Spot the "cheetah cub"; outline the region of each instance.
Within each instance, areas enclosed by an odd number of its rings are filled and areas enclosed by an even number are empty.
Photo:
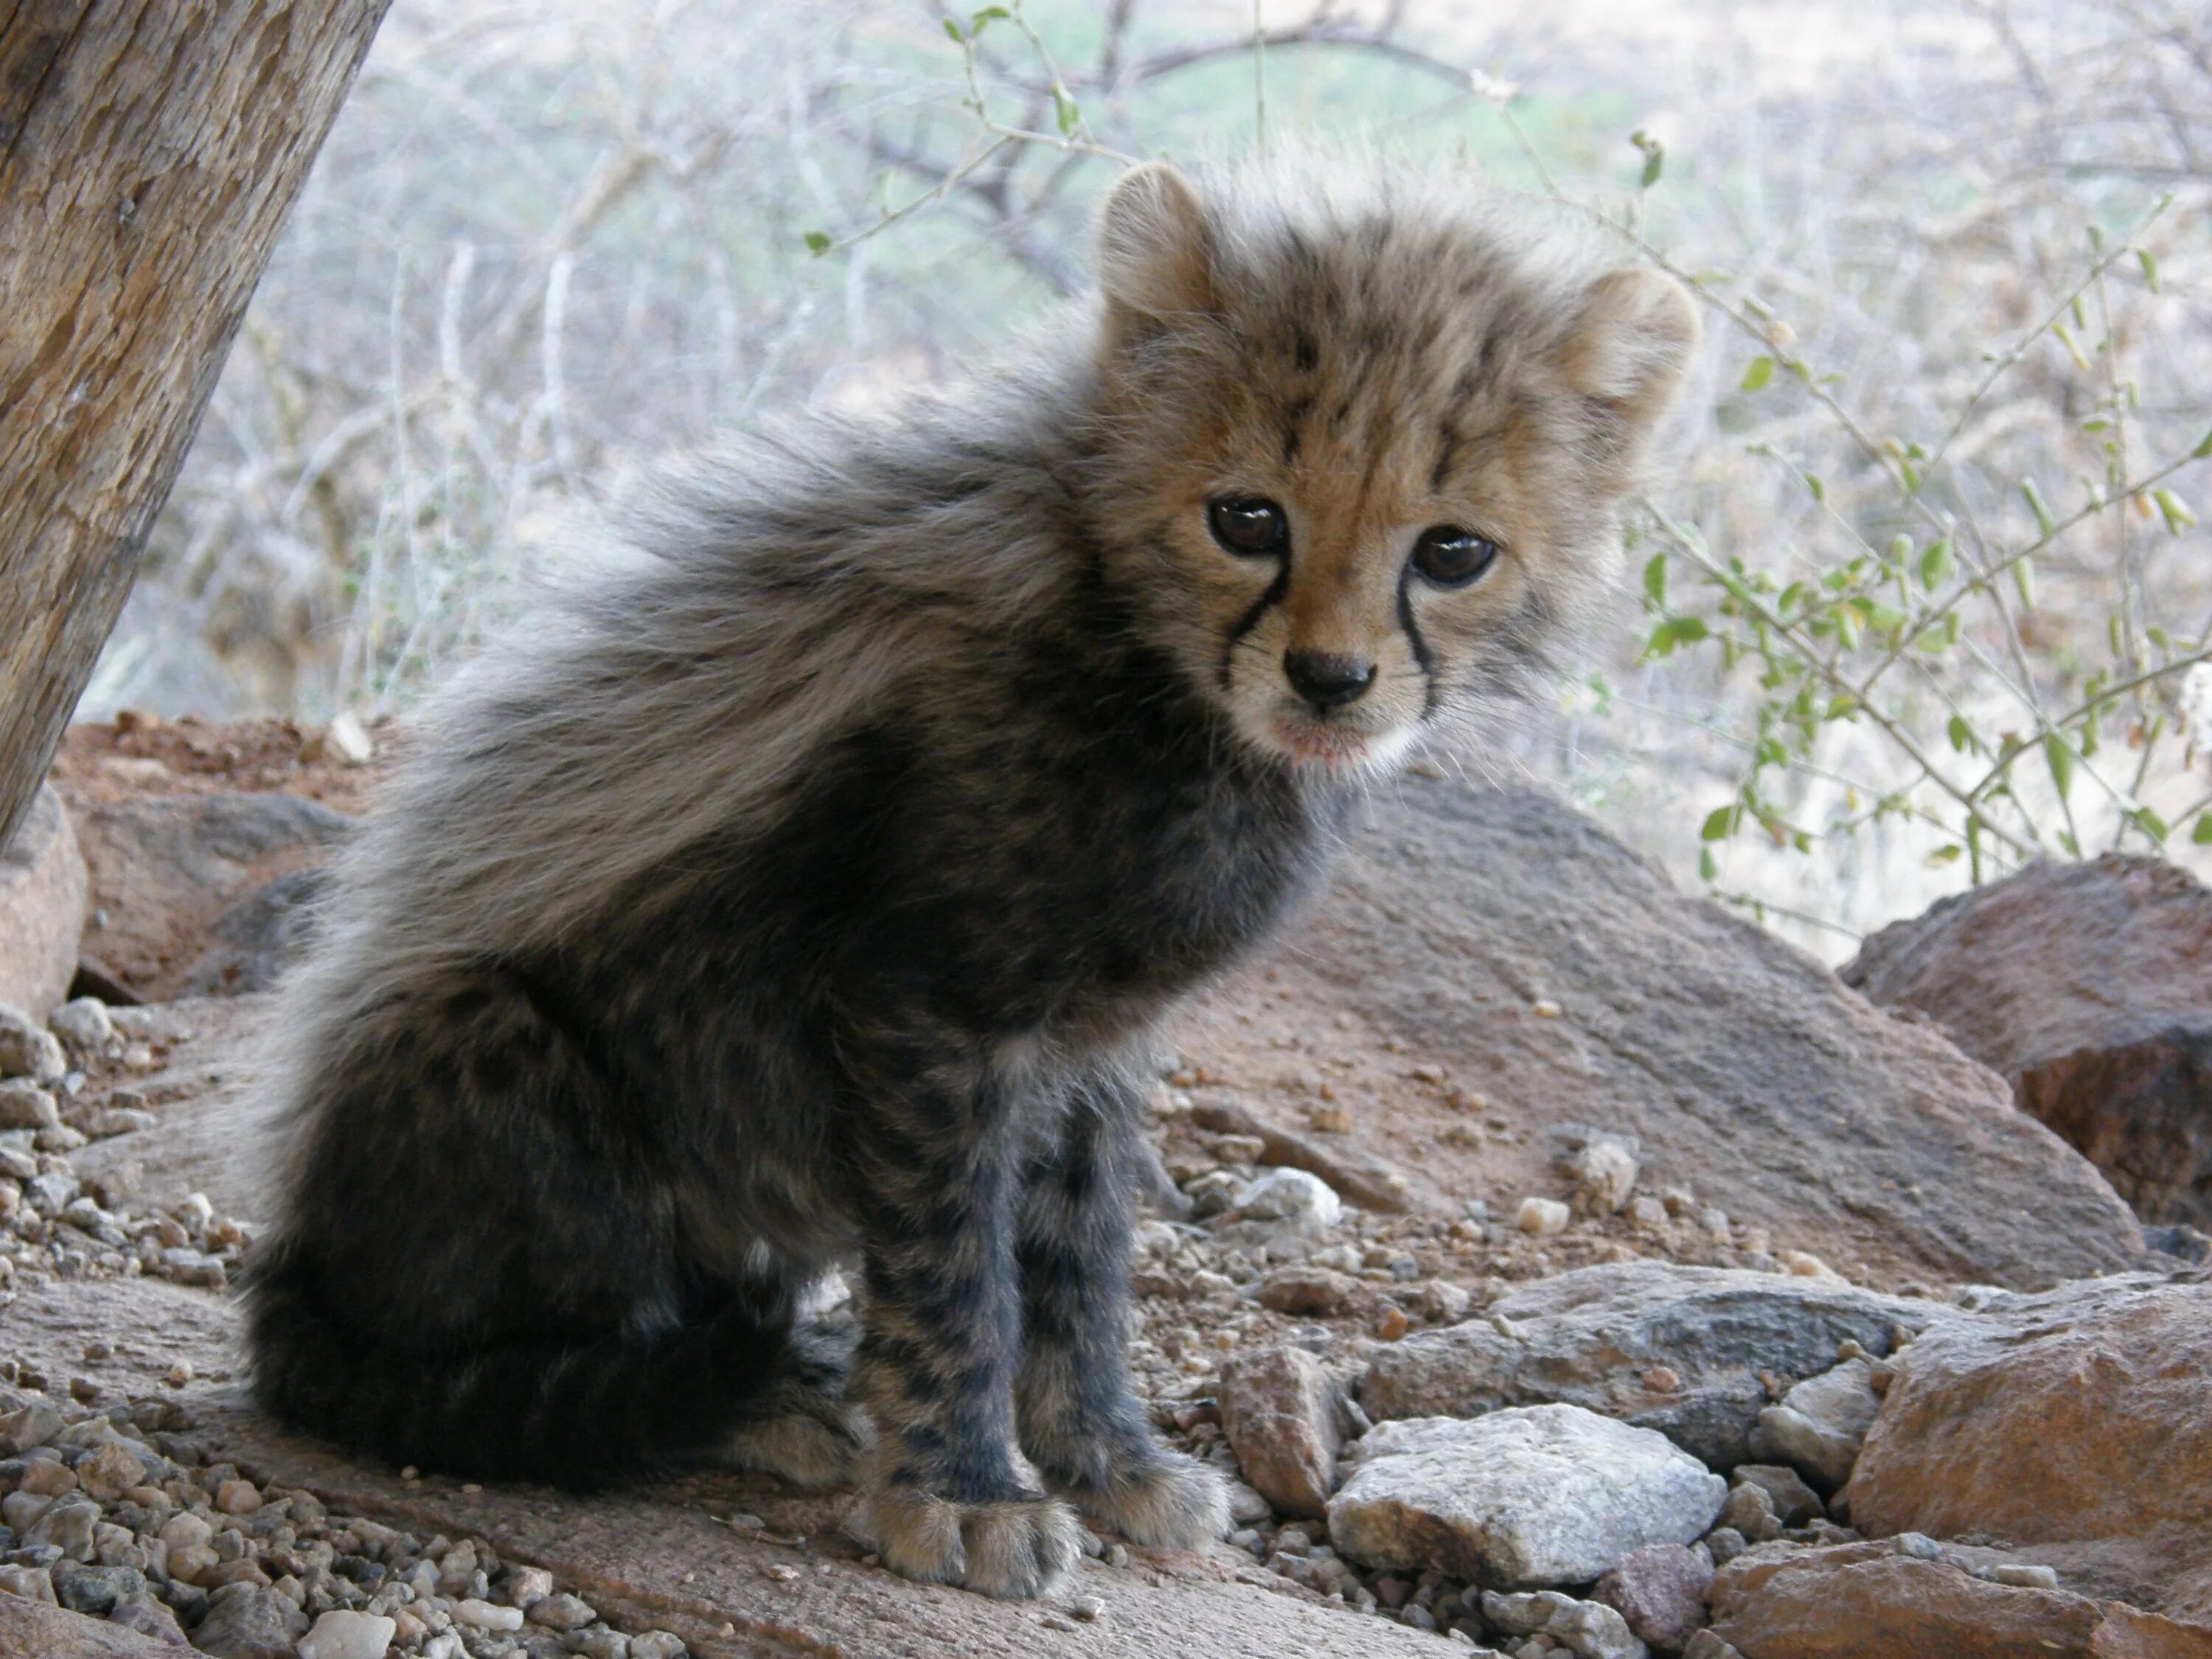
[[[873,422],[793,418],[769,440],[667,478],[599,561],[562,583],[426,715],[416,753],[338,868],[317,951],[294,981],[264,1078],[283,1149],[249,1294],[258,1398],[289,1422],[391,1459],[459,1474],[587,1484],[708,1460],[867,1485],[866,1520],[891,1567],[1005,1597],[1042,1594],[1079,1559],[1081,1513],[1138,1542],[1196,1547],[1228,1526],[1216,1474],[1154,1443],[1124,1361],[1127,1233],[1152,1034],[1182,997],[1253,951],[1317,880],[1359,787],[1419,745],[1469,735],[1530,677],[1618,554],[1617,506],[1695,348],[1695,313],[1680,288],[1649,270],[1607,270],[1448,179],[1255,170],[1204,178],[1146,165],[1111,192],[1098,238],[1101,298],[1070,337],[951,397]],[[854,1279],[854,1312],[826,1316],[814,1291],[839,1265]]]

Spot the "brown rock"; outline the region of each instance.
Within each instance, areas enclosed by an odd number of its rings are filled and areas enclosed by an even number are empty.
[[[1898,1019],[1869,1005],[1808,955],[1706,901],[1678,895],[1662,873],[1571,808],[1540,793],[1409,777],[1376,803],[1377,824],[1353,842],[1326,902],[1278,963],[1285,978],[1383,1031],[1404,1028],[1407,1008],[1419,1009],[1423,1054],[1454,1078],[1481,1078],[1492,1100],[1543,1102],[1545,1116],[1635,1136],[1652,1189],[1726,1173],[1728,1212],[1829,1262],[1923,1279],[1932,1276],[2033,1287],[2132,1265],[2142,1254],[2139,1224],[2090,1163],[2013,1105],[2010,1087],[1924,1023]],[[1489,1170],[1489,1181],[1553,1182],[1533,1146],[1525,1167]],[[1370,1201],[1322,1170],[1353,1202]]]
[[[2130,1277],[2081,1283],[2039,1296],[1997,1298],[1978,1320],[1939,1324],[1904,1351],[1846,1492],[1854,1524],[1873,1534],[1915,1530],[1939,1537],[1983,1530],[2019,1544],[2106,1542],[2106,1559],[2136,1559],[2137,1581],[2163,1585],[2166,1611],[2212,1618],[2212,1285]]]
[[[1877,1543],[1802,1551],[1754,1562],[1745,1557],[1721,1570],[1711,1586],[1712,1632],[1748,1659],[2212,1659],[2212,1629],[2067,1592],[2004,1586],[1972,1577],[1954,1565],[1905,1558]]]
[[[108,925],[90,933],[86,943],[133,994],[150,1000],[167,1000],[183,992],[196,969],[210,930],[232,904],[277,878],[325,862],[352,829],[354,820],[317,802],[294,795],[214,793],[124,799],[90,805],[80,814],[76,825],[90,873],[92,902],[107,913]]]
[[[1301,1265],[1283,1267],[1267,1275],[1257,1286],[1256,1296],[1261,1305],[1279,1313],[1330,1317],[1343,1313],[1350,1306],[1359,1289],[1359,1282],[1345,1274],[1330,1269]]]
[[[1713,1563],[1704,1549],[1670,1543],[1654,1543],[1637,1547],[1597,1581],[1589,1598],[1618,1609],[1632,1632],[1647,1643],[1668,1651],[1678,1650],[1706,1620],[1705,1594],[1714,1577]]]
[[[66,997],[75,969],[87,911],[88,873],[69,816],[51,786],[40,786],[15,836],[0,853],[0,1005],[23,1009],[40,1021]]]
[[[129,1627],[61,1609],[56,1606],[0,1595],[0,1659],[176,1659],[177,1649]]]
[[[1918,918],[1894,924],[1870,938],[1840,975],[1878,1004],[1911,1006],[1939,1021],[1965,1051],[2008,1078],[2019,1104],[2087,1154],[2147,1221],[2212,1225],[2212,892],[2181,868],[2162,860],[2108,854],[2091,863],[2040,863],[1996,884],[1945,900]]]
[[[1311,1353],[1286,1346],[1238,1353],[1223,1363],[1218,1397],[1223,1430],[1249,1483],[1281,1514],[1314,1518],[1324,1515],[1334,1485],[1334,1465],[1343,1441],[1343,1407],[1337,1386]]]

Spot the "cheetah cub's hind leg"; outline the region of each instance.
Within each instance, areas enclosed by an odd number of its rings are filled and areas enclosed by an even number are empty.
[[[1026,1170],[1017,1251],[1023,1290],[1025,1346],[1017,1390],[1021,1444],[1050,1485],[1087,1515],[1137,1544],[1198,1549],[1231,1529],[1226,1486],[1212,1468],[1153,1443],[1146,1411],[1134,1395],[1127,1370],[1125,1337],[1132,1189],[1140,1167],[1134,1090],[1119,1075],[1101,1075],[1079,1084],[1060,1138]]]
[[[789,1340],[787,1376],[763,1394],[725,1449],[725,1461],[733,1468],[775,1474],[809,1491],[860,1482],[865,1478],[872,1436],[867,1413],[845,1396],[860,1327],[846,1308],[794,1327]]]

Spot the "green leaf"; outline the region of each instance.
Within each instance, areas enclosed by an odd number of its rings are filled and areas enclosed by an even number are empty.
[[[1948,721],[1948,736],[1954,751],[1963,753],[1970,751],[1975,746],[1975,739],[1971,727],[1963,716],[1954,714]]]
[[[1893,537],[1884,555],[1884,562],[1893,567],[1903,567],[1910,558],[1913,545],[1911,536],[1900,533]]]
[[[2032,562],[2027,557],[2021,557],[2012,568],[2014,583],[2023,606],[2032,610],[2035,605],[2034,579]]]
[[[1822,718],[1827,720],[1849,719],[1856,715],[1861,706],[1858,698],[1845,693],[1834,697],[1830,702]]]
[[[2212,430],[2209,430],[2191,452],[2191,457],[2195,459],[2212,458]]]
[[[1955,861],[1964,854],[1964,847],[1956,843],[1950,843],[1938,848],[1929,854],[1925,861],[1929,867],[1938,867]]]
[[[1008,8],[1000,5],[991,5],[977,10],[971,15],[970,33],[979,36],[988,23],[994,21],[1010,21],[1012,15]]]
[[[2036,518],[2043,538],[2047,539],[2056,532],[2056,520],[2033,479],[2024,479],[2020,487],[2021,494]]]
[[[2063,733],[2054,732],[2045,735],[2044,741],[2045,754],[2054,782],[2063,799],[2069,793],[2077,757],[2075,751]]]
[[[2178,535],[2197,524],[2197,517],[2185,500],[2171,489],[2160,488],[2151,492],[2153,498],[2170,532]]]
[[[1716,809],[1707,816],[1700,830],[1700,839],[1706,843],[1724,840],[1733,834],[1741,818],[1742,809],[1740,804],[1731,804]]]
[[[2169,827],[2159,814],[2148,807],[2138,807],[2127,815],[2154,842],[2163,845],[2170,832]]]
[[[1644,159],[1638,189],[1647,191],[1659,180],[1662,173],[1664,162],[1664,145],[1640,130],[1631,135],[1631,141],[1643,155]]]
[[[1056,84],[1052,88],[1059,128],[1064,137],[1073,135],[1080,121],[1080,110],[1076,101],[1063,87]]]
[[[1711,848],[1708,846],[1700,848],[1699,859],[1699,873],[1701,878],[1710,883],[1717,879],[1717,863]]]
[[[1815,501],[1825,504],[1826,499],[1825,483],[1818,475],[1808,472],[1803,475],[1806,486]]]
[[[2160,291],[2159,269],[2154,255],[2147,248],[2138,247],[2136,251],[2136,258],[2148,287],[2154,294]]]
[[[942,21],[945,30],[950,38],[957,44],[966,45],[966,36],[958,23],[948,16]]]
[[[1667,618],[1651,635],[1644,654],[1645,660],[1665,657],[1683,645],[1692,644],[1710,637],[1710,629],[1702,618],[1692,615]]]
[[[1740,381],[1740,391],[1754,393],[1766,387],[1772,380],[1775,365],[1772,356],[1762,354],[1751,360]]]
[[[1667,576],[1667,553],[1662,550],[1652,556],[1644,566],[1643,575],[1643,588],[1647,599],[1655,609],[1663,609],[1665,603]]]
[[[819,256],[826,253],[833,246],[833,240],[828,234],[819,231],[811,231],[805,234],[804,240],[805,246],[813,255]]]
[[[1948,538],[1939,538],[1929,545],[1922,554],[1919,564],[1919,573],[1923,586],[1931,591],[1941,586],[1949,580],[1955,568],[1955,559]]]
[[[2191,836],[2192,842],[2198,845],[2212,845],[2212,811],[2199,815]]]

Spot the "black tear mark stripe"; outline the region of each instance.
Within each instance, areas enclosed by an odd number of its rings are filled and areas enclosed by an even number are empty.
[[[1227,637],[1218,671],[1218,681],[1224,691],[1231,688],[1234,653],[1245,636],[1254,629],[1269,609],[1279,603],[1286,592],[1290,579],[1290,560],[1286,553],[1280,562],[1276,575],[1267,588],[1239,618]]]
[[[1285,434],[1282,458],[1285,467],[1294,465],[1301,447],[1304,423],[1314,407],[1316,399],[1310,393],[1300,398],[1288,406],[1284,416]]]
[[[1431,653],[1416,622],[1410,597],[1413,573],[1410,561],[1401,569],[1398,584],[1396,606],[1398,622],[1408,641],[1409,647],[1425,679],[1423,719],[1432,716],[1437,703],[1437,690]]]

